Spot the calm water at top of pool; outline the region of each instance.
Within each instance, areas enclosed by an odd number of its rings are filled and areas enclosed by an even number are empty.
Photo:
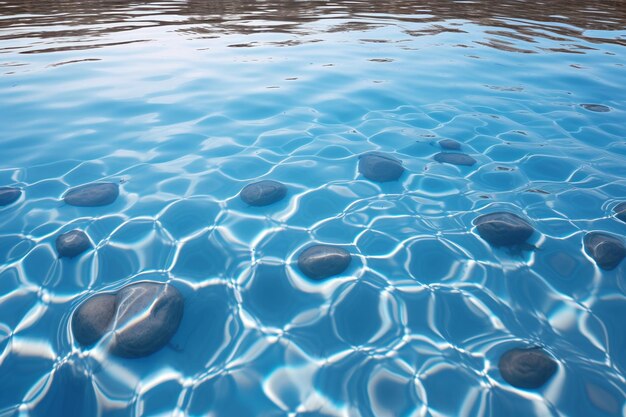
[[[0,13],[0,186],[19,189],[17,200],[0,207],[0,416],[423,417],[626,417],[626,261],[603,269],[584,245],[589,232],[607,233],[623,245],[626,227],[614,210],[626,197],[626,2],[622,1],[317,1],[67,1],[1,0]],[[78,307],[102,292],[115,301],[116,327],[127,286],[146,281],[165,283],[179,291],[184,306],[182,317],[155,352],[135,357],[114,343],[124,330],[110,330],[93,344],[83,343],[72,322]],[[556,371],[538,388],[519,387],[504,378],[498,363],[510,349],[538,347],[556,364]],[[510,247],[494,246],[479,234],[477,217],[503,210],[518,215],[535,230],[525,241]],[[318,279],[308,277],[299,255],[314,244],[330,245],[352,259],[346,269]],[[116,184],[120,194],[105,206],[77,206],[63,200],[70,188],[101,182]],[[261,179],[284,184],[284,198],[262,207],[245,203],[241,189]],[[133,321],[160,317],[172,325],[179,303],[157,308],[128,303]],[[74,257],[60,256],[57,237],[72,230],[84,231],[86,250]],[[372,175],[398,178],[379,183],[358,170],[370,151],[392,165]],[[461,149],[442,150],[441,140],[457,141]]]

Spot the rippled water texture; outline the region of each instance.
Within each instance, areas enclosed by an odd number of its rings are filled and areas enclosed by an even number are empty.
[[[15,202],[0,207],[0,416],[423,417],[598,417],[626,415],[626,260],[611,270],[599,268],[582,244],[586,232],[605,232],[624,242],[626,224],[615,217],[614,208],[626,199],[626,3],[622,1],[338,1],[66,1],[0,0],[0,186],[23,190]],[[154,353],[137,359],[112,354],[103,343],[82,347],[72,334],[71,315],[93,294],[106,293],[111,301],[126,286],[143,281],[170,283],[184,298],[184,313],[171,341]],[[499,359],[510,349],[539,347],[558,364],[545,385],[528,389],[511,386],[498,370]],[[536,232],[522,245],[495,248],[478,235],[476,217],[505,210],[528,222]],[[350,252],[351,262],[335,254],[342,273],[313,280],[298,269],[298,254],[313,245],[330,245]],[[104,206],[72,206],[62,200],[69,189],[90,183],[118,183],[119,197]],[[245,185],[264,180],[281,182],[288,189],[281,200],[257,207],[244,203],[238,194]],[[383,153],[394,170],[380,183],[359,173],[359,156],[371,152]],[[82,231],[78,255],[58,257],[56,237],[73,230]]]

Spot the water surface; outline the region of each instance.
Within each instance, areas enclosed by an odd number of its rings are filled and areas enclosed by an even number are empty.
[[[626,265],[607,272],[598,268],[583,250],[583,235],[589,231],[605,231],[623,238],[626,228],[611,212],[626,196],[626,4],[622,1],[249,1],[4,1],[0,2],[0,185],[21,187],[23,195],[15,204],[0,208],[0,416],[4,416],[445,417],[581,417],[626,416]],[[182,323],[168,346],[143,359],[117,359],[100,346],[84,349],[73,339],[69,325],[73,310],[90,295],[146,280],[172,283],[186,298]],[[560,364],[556,375],[537,391],[514,388],[502,379],[496,364],[504,351],[522,345],[540,345]],[[478,236],[472,221],[479,215],[504,209],[526,217],[536,230],[530,250],[494,249]],[[309,281],[297,267],[297,255],[311,243],[335,244],[354,254],[346,273],[322,282]],[[71,207],[60,200],[69,188],[100,180],[120,183],[120,196],[111,206]],[[371,151],[385,152],[402,161],[407,172],[396,182],[374,183],[357,173],[358,155]],[[260,179],[281,181],[290,189],[285,199],[267,207],[249,207],[237,197],[243,186]],[[58,259],[54,246],[57,235],[78,228],[86,232],[96,248],[75,259]],[[442,139],[454,139],[477,163],[471,167],[442,164],[434,159]]]

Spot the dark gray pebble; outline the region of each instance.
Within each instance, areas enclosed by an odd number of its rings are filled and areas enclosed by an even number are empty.
[[[458,142],[454,140],[448,139],[444,139],[438,142],[441,148],[447,150],[460,150],[462,145]]]
[[[626,202],[623,202],[614,207],[614,212],[616,213],[616,217],[620,220],[624,222],[626,222]]]
[[[477,161],[470,156],[462,153],[457,153],[443,152],[435,155],[434,158],[437,162],[443,163],[447,163],[455,165],[464,166],[470,166],[474,165]]]
[[[22,193],[20,189],[12,187],[0,187],[0,206],[5,206],[13,203],[18,200]]]
[[[109,329],[116,310],[116,298],[115,294],[96,294],[85,301],[78,307],[73,316],[71,322],[72,333],[77,341],[82,345],[88,346],[100,340]]]
[[[268,180],[263,180],[258,182],[250,184],[243,188],[240,194],[241,199],[246,203],[252,206],[265,206],[276,202],[284,198],[287,193],[287,189],[285,185],[279,182]]]
[[[584,239],[584,246],[585,250],[590,257],[593,258],[597,265],[604,270],[611,270],[617,267],[626,255],[626,248],[621,240],[614,236],[606,233],[596,232],[590,232],[585,235]]]
[[[183,315],[184,305],[183,297],[177,289],[171,285],[152,282],[142,282],[124,287],[117,294],[117,313],[115,319],[116,327],[112,344],[112,352],[119,356],[133,358],[147,356],[157,351],[167,344],[178,328]]]
[[[101,339],[107,331],[113,330],[110,348],[112,353],[118,356],[130,358],[135,358],[147,356],[157,351],[167,344],[178,328],[183,315],[184,305],[183,297],[177,289],[171,285],[153,282],[141,282],[126,286],[115,293],[95,295],[87,300],[77,309],[72,318],[72,331],[77,341],[83,345],[90,345]]]
[[[80,254],[91,247],[91,243],[87,235],[83,232],[79,230],[72,230],[72,231],[59,235],[56,240],[56,248],[60,257],[66,257],[71,258]]]
[[[497,212],[480,216],[474,221],[479,234],[483,239],[494,246],[512,246],[522,244],[534,233],[534,228],[525,220],[514,214],[506,212]]]
[[[587,110],[595,112],[608,112],[612,109],[611,108],[607,106],[598,104],[593,104],[588,103],[584,104],[581,104],[581,107],[585,108]]]
[[[393,157],[377,152],[372,152],[359,156],[358,171],[365,177],[373,181],[380,182],[386,182],[398,180],[400,178],[404,171],[401,161]]]
[[[499,365],[499,370],[504,380],[515,387],[527,389],[535,389],[541,387],[553,376],[557,369],[557,363],[540,348],[536,347],[534,348],[516,348],[508,351],[500,358]]]
[[[342,273],[347,268],[351,261],[351,256],[349,252],[342,248],[328,245],[316,245],[308,248],[301,253],[298,259],[298,266],[301,271],[310,278],[315,279],[322,279]]]
[[[110,204],[115,201],[119,194],[119,188],[118,184],[112,183],[92,183],[70,189],[63,198],[67,204],[75,206],[87,207],[104,206]]]

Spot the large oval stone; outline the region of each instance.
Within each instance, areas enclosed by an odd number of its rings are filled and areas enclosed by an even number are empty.
[[[497,212],[480,216],[474,221],[479,234],[483,239],[494,246],[512,246],[524,243],[534,232],[533,227],[525,220],[514,214],[506,212]]]
[[[71,324],[72,333],[74,337],[81,345],[88,346],[100,340],[111,327],[111,322],[116,310],[116,298],[115,294],[108,293],[106,294],[97,294],[89,298],[80,305],[74,313],[72,317]]]
[[[359,158],[358,171],[365,177],[373,181],[380,182],[386,182],[398,180],[400,178],[404,171],[401,161],[391,156],[376,152],[372,152],[360,156]]]
[[[250,184],[243,188],[240,194],[241,199],[246,203],[252,206],[265,206],[276,202],[284,198],[287,193],[287,189],[285,185],[279,182],[270,180],[263,180],[261,181]]]
[[[143,282],[125,286],[117,294],[117,309],[115,317],[115,326],[111,349],[114,354],[124,357],[133,358],[147,356],[157,351],[167,344],[178,328],[183,315],[184,301],[179,291],[171,285],[152,282]]]
[[[626,248],[621,239],[609,234],[600,232],[590,232],[585,235],[584,239],[584,248],[587,253],[596,263],[599,267],[605,270],[611,270],[617,267],[622,260],[626,257]]]
[[[450,139],[444,139],[438,142],[441,148],[447,150],[460,150],[462,145],[458,142],[454,140]]]
[[[112,183],[94,183],[80,186],[70,189],[63,198],[66,203],[74,206],[91,207],[108,205],[115,201],[119,194],[119,188],[118,184]]]
[[[308,248],[301,253],[298,259],[298,266],[301,271],[310,278],[315,279],[322,279],[342,273],[347,268],[351,261],[351,256],[349,252],[342,248],[328,245],[316,245]]]
[[[516,348],[506,352],[500,359],[499,364],[499,371],[503,378],[510,384],[518,388],[531,389],[535,389],[541,387],[553,376],[557,369],[557,363],[540,348]]]
[[[22,191],[20,189],[12,187],[0,187],[0,206],[5,206],[11,204],[19,199],[21,195]]]
[[[435,155],[434,158],[437,162],[451,164],[461,166],[470,166],[474,165],[477,161],[469,155],[461,153],[442,152]]]
[[[83,232],[79,230],[72,230],[72,231],[59,235],[56,240],[56,248],[60,257],[66,257],[71,258],[80,254],[91,247],[91,243],[87,235]]]
[[[616,217],[620,220],[624,222],[626,222],[626,202],[623,202],[614,207],[614,212],[616,213]]]

